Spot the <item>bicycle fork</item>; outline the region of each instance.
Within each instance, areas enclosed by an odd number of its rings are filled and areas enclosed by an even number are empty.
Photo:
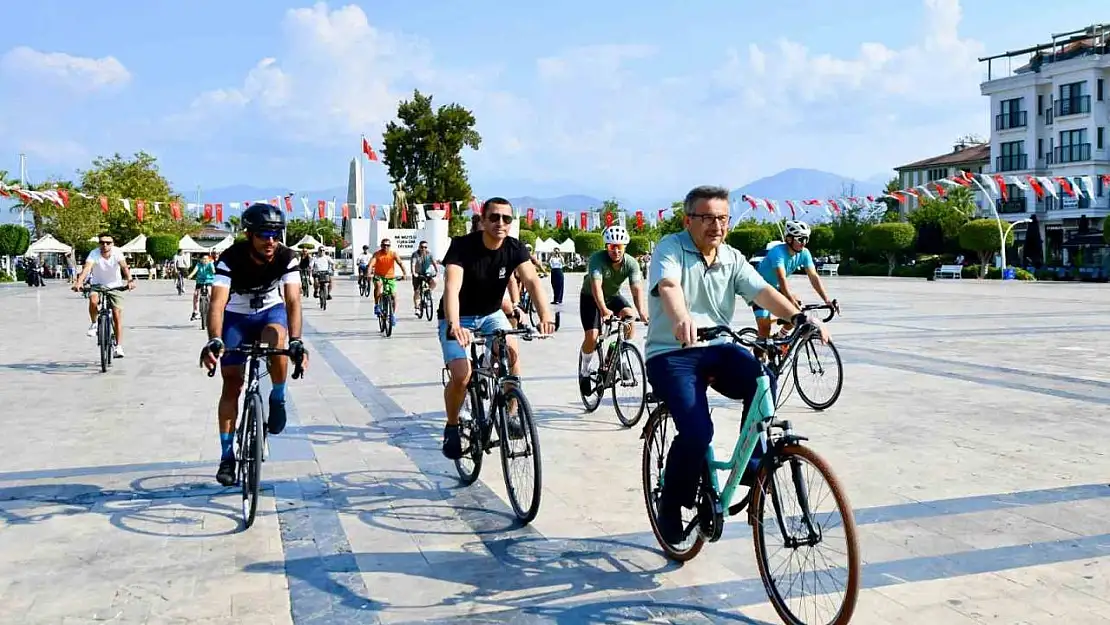
[[[801,509],[801,518],[807,534],[804,538],[795,538],[787,529],[777,485],[772,477],[769,490],[777,524],[784,541],[784,546],[791,549],[796,549],[801,546],[813,546],[821,542],[822,536],[820,528],[813,520],[809,504],[808,492],[802,474],[802,462],[795,457],[791,457],[788,461],[790,466],[791,480],[796,491]]]

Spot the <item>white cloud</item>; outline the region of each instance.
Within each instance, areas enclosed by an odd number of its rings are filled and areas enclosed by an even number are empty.
[[[535,60],[533,83],[501,88],[497,68],[447,69],[433,57],[429,42],[375,28],[357,5],[330,10],[325,3],[287,12],[283,23],[284,39],[291,47],[277,59],[262,59],[239,85],[204,93],[193,102],[187,115],[200,123],[230,115],[256,115],[273,123],[272,132],[292,141],[321,146],[355,145],[360,132],[375,136],[395,115],[397,102],[417,87],[437,95],[437,101],[457,101],[475,111],[483,139],[482,150],[467,157],[473,173],[540,180],[571,179],[628,193],[635,189],[672,189],[702,182],[737,184],[788,166],[811,166],[863,177],[945,148],[950,137],[981,129],[987,117],[978,89],[980,43],[960,37],[961,10],[958,0],[922,0],[925,11],[919,27],[899,25],[899,32],[920,32],[916,41],[897,50],[880,43],[864,43],[848,59],[814,51],[785,37],[767,45],[749,44],[746,54],[726,49],[720,67],[677,75],[645,77],[661,50],[651,45],[594,45],[571,49]]]
[[[110,56],[97,59],[86,57],[81,57],[59,52],[41,52],[25,46],[20,46],[8,51],[0,59],[0,71],[11,76],[53,80],[82,91],[92,91],[126,84],[131,80],[131,74],[117,58]]]

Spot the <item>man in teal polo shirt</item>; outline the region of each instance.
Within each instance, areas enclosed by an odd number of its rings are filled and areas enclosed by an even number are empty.
[[[663,238],[652,254],[648,278],[650,322],[646,339],[646,369],[654,394],[666,404],[678,429],[666,462],[663,491],[657,515],[663,539],[674,545],[684,540],[681,507],[694,507],[698,480],[713,434],[706,392],[711,377],[713,389],[729,398],[743,401],[745,413],[754,396],[756,378],[763,372],[760,364],[750,351],[730,341],[697,344],[697,329],[732,324],[737,295],[797,324],[814,323],[777,290],[768,284],[742,254],[723,242],[729,226],[729,189],[703,185],[688,192],[684,204],[686,230]],[[827,331],[819,325],[821,339],[828,340]]]

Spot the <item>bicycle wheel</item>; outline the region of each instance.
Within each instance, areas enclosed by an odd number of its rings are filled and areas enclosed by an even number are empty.
[[[477,398],[476,390],[471,386],[467,391],[460,414],[459,428],[460,438],[463,453],[461,458],[455,460],[455,465],[460,478],[464,485],[469,485],[476,481],[480,473],[484,455],[484,440],[479,425],[482,421],[483,404]]]
[[[111,342],[110,321],[106,315],[98,315],[97,322],[97,336],[100,355],[101,372],[106,372],[111,360]]]
[[[256,517],[261,479],[263,410],[261,397],[256,393],[248,393],[245,402],[240,430],[239,458],[238,469],[242,495],[242,509],[244,528],[251,527]]]
[[[758,568],[770,601],[783,621],[791,625],[845,625],[850,621],[858,596],[861,575],[858,542],[853,512],[840,484],[825,460],[810,448],[800,445],[786,445],[761,471],[753,488],[749,511]],[[801,574],[801,579],[778,580],[773,576],[795,564],[820,563],[821,570]],[[814,553],[817,547],[832,540],[833,535],[842,535],[845,545],[830,546],[829,553]],[[800,606],[801,600],[791,597],[796,592],[805,593],[808,589],[813,593],[811,602]],[[769,553],[767,542],[781,539],[782,546],[773,554]],[[786,505],[783,495],[793,492],[798,501],[792,508]],[[819,509],[832,493],[831,509],[823,512]],[[844,586],[842,593],[835,593],[830,589],[837,584]],[[811,476],[804,475],[807,468],[815,470]],[[771,510],[766,509],[770,498]]]
[[[527,315],[529,323],[532,327],[536,326],[538,322],[538,312],[536,307],[530,296],[526,308]]]
[[[632,427],[641,419],[646,406],[646,372],[643,359],[638,349],[634,344],[625,342],[621,344],[620,351],[612,366],[616,368],[613,373],[614,381],[611,387],[611,393],[615,411],[621,423],[626,427]],[[629,392],[627,396],[618,397],[618,389]]]
[[[422,297],[422,302],[425,315],[429,321],[433,321],[435,316],[432,299],[432,295],[430,290],[425,290]]]
[[[326,310],[327,305],[327,301],[328,289],[326,282],[321,280],[318,290],[319,300],[319,306],[321,310]]]
[[[658,543],[668,558],[681,562],[689,561],[698,554],[704,545],[705,539],[700,532],[692,529],[697,523],[696,512],[691,520],[683,519],[683,524],[688,529],[686,538],[681,544],[673,545],[664,540],[658,525],[658,510],[662,495],[664,469],[672,437],[677,431],[667,409],[661,405],[652,412],[643,432],[644,446],[642,456],[642,481],[645,503],[651,527]]]
[[[385,296],[385,304],[383,310],[383,317],[385,333],[386,337],[391,337],[393,329],[394,305],[394,298],[392,293]]]
[[[799,346],[793,359],[793,379],[799,395],[804,402],[814,410],[824,410],[832,406],[837,400],[842,390],[843,378],[842,362],[837,349],[831,340],[826,344],[821,342],[817,336],[812,336]],[[803,388],[802,379],[808,373],[817,383],[814,388],[807,390]],[[819,399],[821,387],[831,388],[825,399]],[[831,360],[823,364],[822,352],[831,352]],[[804,356],[806,362],[804,366],[799,363]]]
[[[206,295],[201,295],[199,303],[200,319],[200,326],[203,331],[207,328],[207,318],[209,310],[209,297]]]
[[[587,395],[581,392],[581,388],[579,385],[580,396],[584,407],[587,413],[591,413],[597,409],[601,402],[605,389],[606,376],[601,375],[602,367],[589,373],[591,393]]]
[[[540,446],[530,404],[520,388],[514,385],[504,392],[496,409],[500,412],[501,460],[510,503],[518,519],[524,524],[530,523],[538,514],[541,498],[542,472]],[[514,478],[518,467],[522,476],[519,480]],[[531,469],[530,478],[524,474]],[[519,427],[511,427],[514,421]]]

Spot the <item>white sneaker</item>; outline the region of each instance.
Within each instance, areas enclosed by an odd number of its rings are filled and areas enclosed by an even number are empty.
[[[91,337],[95,337],[97,332],[97,324],[94,322],[90,324],[85,336]]]
[[[114,358],[122,358],[126,356],[123,350],[122,346],[117,345],[114,349]]]

